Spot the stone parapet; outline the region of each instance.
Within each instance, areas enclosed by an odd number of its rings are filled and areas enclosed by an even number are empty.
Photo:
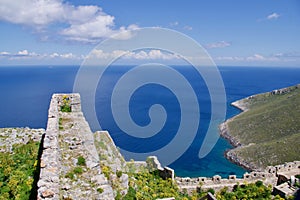
[[[43,143],[43,150],[40,163],[40,177],[38,183],[38,195],[37,199],[46,199],[59,200],[59,192],[60,184],[59,186],[60,162],[61,160],[59,151],[58,136],[58,126],[59,128],[58,119],[58,96],[54,94],[51,100],[48,114],[48,120],[46,132]]]
[[[45,136],[43,142],[43,150],[40,163],[40,177],[38,183],[38,195],[37,199],[47,199],[51,200],[66,199],[114,199],[114,193],[107,179],[101,171],[99,160],[99,156],[95,146],[93,134],[81,111],[80,94],[54,94],[51,100],[48,115],[48,122]],[[66,104],[70,109],[65,112],[62,109]],[[78,163],[80,157],[82,163]]]

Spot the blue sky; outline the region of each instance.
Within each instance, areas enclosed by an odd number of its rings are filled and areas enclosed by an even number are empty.
[[[0,65],[31,65],[57,65],[74,64],[79,65],[93,48],[99,43],[113,34],[145,27],[159,27],[173,29],[183,33],[192,38],[204,47],[217,65],[252,66],[300,66],[300,1],[294,0],[247,0],[243,1],[229,0],[224,1],[220,0],[188,0],[184,1],[180,0],[147,1],[135,0],[126,1],[122,0],[81,1],[77,0],[64,1],[56,0],[49,1],[35,0],[22,0],[18,1],[0,0],[0,28],[1,32],[0,43]]]

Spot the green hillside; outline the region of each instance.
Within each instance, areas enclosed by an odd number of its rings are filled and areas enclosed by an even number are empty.
[[[246,98],[235,103],[242,107],[246,107],[247,111],[242,113],[234,118],[233,120],[229,120],[228,125],[230,135],[238,139],[244,147],[232,150],[233,153],[248,163],[251,163],[260,168],[263,168],[269,165],[273,165],[283,163],[289,161],[300,160],[300,85],[295,86],[257,95]]]

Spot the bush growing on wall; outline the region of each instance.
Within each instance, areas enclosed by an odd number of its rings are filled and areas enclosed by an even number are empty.
[[[62,112],[71,112],[70,100],[69,97],[68,98],[65,94],[63,97],[63,104],[60,106],[62,107],[60,107]]]

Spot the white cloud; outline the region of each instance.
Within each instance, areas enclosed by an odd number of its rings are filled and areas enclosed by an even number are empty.
[[[183,27],[185,28],[183,29],[187,30],[191,30],[194,29],[190,26],[187,25]]]
[[[273,54],[274,57],[283,58],[300,58],[300,52],[287,52],[285,53],[279,53]]]
[[[64,7],[63,7],[61,2],[56,0],[50,1],[41,1],[43,0],[35,1],[27,0],[19,1],[1,0],[0,9],[0,19],[3,20],[14,23],[19,24],[42,26],[61,19],[63,15],[64,11]]]
[[[221,56],[216,58],[216,60],[223,61],[235,61],[252,62],[274,62],[279,61],[281,60],[277,57],[273,55],[269,56],[264,56],[260,54],[256,53],[256,54],[249,56],[242,57],[240,56]]]
[[[143,51],[138,52],[134,52],[130,54],[129,58],[132,58],[142,60],[165,60],[180,59],[179,55],[167,53],[160,50],[150,50],[149,52]]]
[[[177,21],[173,22],[172,21],[169,25],[172,27],[180,25],[179,24],[179,22]]]
[[[280,14],[274,12],[274,13],[271,14],[266,17],[268,20],[272,20],[276,19],[280,17]]]
[[[110,35],[127,30],[132,30],[132,26],[127,27],[115,28],[114,21],[114,17],[103,12],[101,7],[88,5],[86,6],[75,6],[60,0],[25,0],[21,1],[1,0],[0,9],[0,20],[1,20],[17,24],[25,25],[33,27],[40,32],[49,26],[54,24],[61,27],[59,33],[68,39],[83,42],[96,42],[103,38],[109,37]],[[127,32],[127,39],[130,35]]]
[[[93,19],[97,14],[102,12],[102,10],[100,7],[96,6],[77,6],[79,7],[69,6],[63,5],[64,9],[68,12],[64,15],[64,18],[72,24],[76,24],[85,23],[85,22]],[[102,14],[105,15],[105,13]]]
[[[78,63],[82,61],[87,58],[94,59],[98,65],[98,61],[108,60],[116,58],[122,58],[126,62],[136,61],[165,62],[179,62],[183,59],[179,55],[173,54],[163,51],[157,49],[136,51],[133,52],[121,50],[115,50],[111,52],[105,52],[101,50],[93,50],[88,56],[82,55],[77,55],[73,53],[69,52],[61,53],[57,52],[47,53],[42,54],[33,52],[26,49],[13,53],[5,51],[0,52],[0,59],[2,63],[6,61],[18,61],[22,63],[29,61],[36,61],[40,63],[41,59],[45,61],[45,64],[50,63],[53,61]],[[258,65],[273,65],[288,64],[295,65],[299,66],[300,60],[300,52],[281,52],[269,55],[265,55],[258,53],[248,56],[223,56],[215,57],[214,59],[217,63],[230,64],[243,64],[250,65],[254,64]],[[208,58],[196,57],[189,58],[190,59],[203,59],[203,61]]]
[[[8,52],[0,52],[0,57],[3,56],[9,56],[11,54]]]
[[[253,61],[260,61],[265,60],[267,59],[263,56],[259,54],[255,54],[252,56],[250,56],[246,58],[246,60]]]
[[[119,27],[121,28],[117,31],[113,32],[115,34],[111,36],[111,37],[117,40],[126,40],[132,37],[133,35],[132,31],[135,30],[137,30],[139,27],[137,25],[133,24],[131,26],[130,24],[127,28],[123,27]]]
[[[75,55],[72,53],[63,53],[61,54],[56,52],[48,54],[40,54],[33,52],[31,52],[25,49],[25,50],[18,51],[17,53],[5,52],[0,52],[0,58],[7,58],[11,60],[22,59],[72,59],[79,60],[84,58],[83,56],[79,56]]]
[[[219,56],[221,57],[216,57],[216,60],[227,61],[241,61],[246,60],[242,57],[234,56]]]
[[[66,35],[67,36],[71,39],[79,41],[88,41],[89,38],[92,42],[92,40],[107,37],[113,33],[112,27],[113,25],[114,17],[107,15],[103,16],[98,16],[84,23],[77,24],[73,24],[68,28],[64,29],[61,33],[62,35]]]
[[[216,48],[222,48],[226,47],[231,46],[231,43],[225,41],[221,41],[219,42],[213,43],[205,45],[205,47],[209,49]]]
[[[264,56],[259,54],[255,54],[252,56],[250,56],[245,59],[248,61],[279,61],[279,59],[277,57],[273,56]]]
[[[72,53],[67,53],[65,54],[61,54],[60,57],[62,58],[69,59],[73,59],[77,57]]]
[[[91,51],[91,53],[86,57],[88,58],[105,59],[117,58],[118,57],[122,55],[123,54],[130,53],[127,51],[119,50],[115,50],[112,52],[105,52],[102,50],[95,49]]]
[[[179,59],[179,56],[175,55],[176,54],[171,54],[163,52],[160,50],[154,50],[146,51],[142,50],[140,51],[134,52],[119,50],[115,50],[111,52],[105,52],[101,50],[96,50],[96,49],[91,52],[91,54],[87,57],[91,58],[102,59],[106,59],[117,58],[121,56],[126,59],[146,60],[166,60]]]
[[[18,55],[25,56],[29,55],[28,50],[23,50],[21,51],[20,51],[16,54]]]
[[[60,56],[58,53],[53,53],[48,56],[51,58],[56,58]]]

